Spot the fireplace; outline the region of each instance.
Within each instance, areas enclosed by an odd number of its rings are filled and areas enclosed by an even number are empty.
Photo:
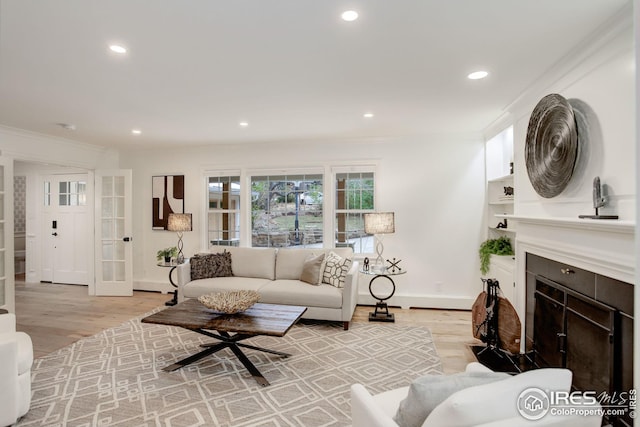
[[[528,206],[529,211],[545,208],[544,216],[513,215],[509,217],[516,225],[516,271],[515,306],[524,325],[521,350],[534,351],[533,356],[539,366],[566,366],[574,371],[574,387],[586,390],[630,391],[633,386],[633,347],[634,287],[636,272],[635,222],[626,220],[595,220],[549,216],[561,207],[548,204],[540,207]],[[618,426],[631,425],[630,419],[611,420]]]
[[[633,388],[633,285],[610,277],[531,253],[526,253],[526,302],[525,329],[526,349],[537,367],[565,367],[573,371],[573,386],[576,390],[606,392],[609,396],[622,392],[627,392]],[[628,417],[609,420],[616,426],[633,425]]]

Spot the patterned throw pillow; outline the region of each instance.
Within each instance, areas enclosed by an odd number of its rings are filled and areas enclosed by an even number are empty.
[[[331,251],[326,258],[325,268],[323,274],[322,282],[343,289],[346,275],[352,263],[352,260],[347,258],[343,258],[336,254],[335,252]]]
[[[231,265],[231,253],[226,251],[222,253],[197,254],[190,258],[191,272],[191,279],[193,280],[218,277],[228,277],[233,276]]]

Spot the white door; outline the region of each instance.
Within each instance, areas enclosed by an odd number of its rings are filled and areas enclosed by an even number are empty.
[[[41,280],[57,283],[88,285],[90,281],[89,275],[91,262],[89,255],[91,251],[90,236],[93,232],[90,227],[90,212],[87,207],[88,201],[88,174],[72,174],[68,175],[54,175],[43,177],[43,201],[42,230],[43,242],[42,273]]]
[[[14,235],[13,224],[13,161],[1,156],[0,157],[0,307],[11,312],[15,312],[15,293],[13,236]]]
[[[132,225],[132,175],[131,170],[98,170],[95,174],[95,198],[96,202],[95,239],[95,265],[96,281],[95,285],[96,295],[121,296],[131,296],[133,292],[132,267],[132,239],[131,235]]]

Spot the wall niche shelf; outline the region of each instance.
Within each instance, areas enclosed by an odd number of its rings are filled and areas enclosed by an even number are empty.
[[[514,176],[512,174],[493,179],[487,181],[488,213],[488,220],[489,238],[496,238],[505,235],[512,235],[515,231],[515,223],[509,223],[508,218],[514,214]],[[498,224],[504,224],[506,220],[507,228],[498,228]]]

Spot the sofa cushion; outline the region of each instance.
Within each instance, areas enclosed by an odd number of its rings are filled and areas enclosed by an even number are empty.
[[[228,251],[221,253],[197,254],[190,258],[191,274],[191,279],[194,280],[217,277],[228,277],[233,275],[232,270],[232,262],[231,255]]]
[[[212,278],[196,280],[189,282],[182,287],[183,296],[187,298],[196,298],[202,295],[218,292],[245,290],[253,290],[260,293],[260,289],[266,284],[270,282],[270,280],[262,278],[232,277],[219,277],[217,278]]]
[[[322,279],[321,272],[324,270],[321,270],[325,258],[325,254],[323,253],[319,255],[314,255],[312,254],[308,256],[303,265],[302,273],[300,275],[299,279],[304,282],[314,285],[319,285]]]
[[[291,279],[298,280],[302,272],[303,264],[309,255],[318,255],[322,253],[327,254],[332,251],[343,258],[352,258],[353,250],[349,247],[344,248],[325,249],[319,248],[279,248],[276,257],[275,279]]]
[[[254,278],[263,278],[273,280],[275,277],[275,271],[276,249],[272,248],[257,248],[235,247],[230,247],[226,249],[231,253],[233,275],[236,276]]]
[[[317,255],[325,251],[321,249],[312,249],[298,248],[294,249],[288,248],[282,248],[278,250],[276,257],[275,276],[276,279],[292,279],[297,280],[300,278],[305,260],[311,255]]]
[[[265,303],[289,305],[296,305],[310,307],[335,308],[342,308],[342,290],[332,286],[325,284],[314,286],[298,280],[275,280],[266,284],[260,291],[260,302]]]
[[[343,289],[346,275],[352,263],[351,259],[341,257],[333,251],[331,251],[326,258],[322,282]]]
[[[406,398],[401,401],[394,419],[399,427],[420,427],[435,408],[455,392],[470,387],[506,379],[511,376],[505,373],[495,372],[462,372],[457,374],[447,375],[425,375],[414,380],[411,384]]]

